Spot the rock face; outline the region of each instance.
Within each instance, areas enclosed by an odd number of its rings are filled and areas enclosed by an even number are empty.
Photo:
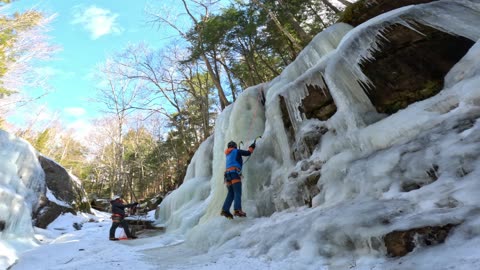
[[[429,226],[421,228],[416,228],[404,231],[394,231],[385,235],[384,240],[388,255],[395,257],[403,256],[412,251],[416,247],[423,246],[427,246],[439,244],[444,242],[448,235],[450,231],[455,225],[451,224],[440,226]]]
[[[79,182],[65,170],[62,166],[51,160],[40,155],[38,158],[45,173],[45,180],[47,188],[47,194],[40,199],[40,206],[37,212],[34,216],[36,227],[44,228],[61,214],[68,212],[76,214],[76,211],[90,212],[90,206],[86,199],[86,195]],[[52,196],[50,196],[49,191],[57,201],[52,200]]]
[[[310,94],[308,98],[304,99],[302,102],[302,106],[301,111],[304,111],[306,118],[309,119],[315,118],[323,121],[328,119],[335,113],[337,109],[328,89],[326,88],[322,88],[316,85],[306,85],[307,89]]]
[[[424,25],[414,25],[418,32],[401,25],[396,25],[386,30],[382,35],[386,37],[379,51],[373,52],[373,60],[361,64],[362,71],[370,80],[374,87],[363,87],[377,112],[382,114],[391,115],[413,103],[430,98],[438,93],[444,86],[444,78],[447,73],[468,51],[473,46],[474,42],[465,38],[448,34]],[[378,0],[361,0],[348,8],[340,21],[356,26],[376,16],[403,6],[433,2],[433,0],[408,0],[400,1]],[[333,100],[328,86],[309,85],[305,85],[308,95],[303,99],[299,109],[305,119],[317,119],[325,122],[336,113],[337,108]],[[325,132],[317,133],[313,132],[302,134],[296,134],[287,109],[285,100],[280,96],[280,104],[283,122],[291,144],[295,144],[292,156],[296,160],[308,157],[313,149],[308,144],[317,144]]]
[[[371,88],[364,88],[377,112],[390,115],[402,109],[415,102],[423,100],[435,95],[444,87],[444,78],[447,73],[467,52],[473,46],[474,42],[468,39],[448,34],[423,25],[415,25],[417,32],[404,26],[397,25],[383,33],[386,38],[379,51],[373,53],[374,60],[362,63],[362,70],[375,87]],[[403,6],[432,2],[432,0],[408,0],[400,1],[378,0],[364,0],[356,3],[346,10],[344,16],[340,21],[348,23],[355,26],[378,15]],[[321,88],[315,85],[306,85],[309,94],[302,102],[301,110],[307,119],[318,119],[324,121],[336,113],[335,104],[332,99],[328,88]],[[291,131],[290,137],[294,135],[289,122],[286,110],[282,110],[285,127]]]
[[[447,73],[467,52],[473,46],[474,42],[465,38],[451,35],[420,24],[416,28],[420,33],[414,31],[403,26],[395,26],[384,35],[389,39],[383,45],[381,51],[373,53],[374,61],[362,63],[363,71],[372,82],[375,88],[366,90],[372,103],[380,113],[392,114],[414,102],[426,99],[437,94],[444,87],[444,78]]]
[[[401,7],[415,4],[419,4],[432,2],[438,0],[403,0],[399,1],[385,0],[360,0],[346,9],[339,22],[344,22],[356,26],[370,19],[379,15],[387,12]]]
[[[380,113],[392,114],[414,102],[426,99],[438,93],[443,87],[443,79],[446,74],[466,53],[474,45],[473,41],[438,31],[427,26],[419,25],[414,26],[420,33],[414,31],[403,26],[398,25],[389,30],[384,34],[387,39],[380,51],[373,54],[375,61],[364,63],[362,70],[371,80],[376,89],[366,89],[373,104]],[[349,7],[345,12],[340,21],[356,26],[383,13],[405,6],[432,2],[436,0],[406,0],[400,1],[378,0],[362,0]]]

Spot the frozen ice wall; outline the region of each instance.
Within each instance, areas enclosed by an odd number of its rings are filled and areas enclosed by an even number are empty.
[[[314,40],[300,55],[281,75],[271,82],[246,89],[238,98],[235,103],[225,109],[218,118],[215,125],[214,139],[210,139],[202,144],[201,149],[213,147],[213,160],[204,163],[211,164],[210,193],[208,197],[203,203],[194,199],[190,201],[197,188],[188,172],[184,184],[165,199],[160,206],[158,223],[166,224],[170,230],[176,230],[182,225],[183,216],[190,215],[194,212],[190,207],[195,207],[195,213],[203,213],[203,206],[208,206],[200,222],[206,222],[211,219],[218,216],[226,194],[223,178],[225,163],[224,151],[229,140],[236,141],[242,149],[246,149],[258,136],[262,136],[257,142],[255,152],[246,162],[242,173],[244,177],[243,188],[243,207],[252,216],[263,216],[270,215],[278,210],[300,205],[295,196],[291,196],[285,186],[288,172],[294,165],[291,159],[291,151],[283,122],[278,100],[280,94],[284,95],[295,104],[299,102],[308,94],[304,88],[306,83],[319,83],[323,80],[320,77],[316,79],[303,76],[309,69],[318,70],[318,63],[326,63],[330,56],[343,37],[352,27],[345,24],[337,24],[319,34]],[[293,105],[289,107],[292,115],[297,115],[297,121],[301,120],[296,107]],[[205,156],[196,154],[191,162],[196,163]],[[185,207],[186,202],[194,204]],[[190,227],[197,225],[189,222]],[[198,209],[200,202],[202,207]]]
[[[176,232],[182,234],[192,227],[197,224],[201,216],[205,213],[208,202],[207,198],[210,193],[210,180],[212,176],[212,157],[213,137],[210,137],[201,145],[194,155],[188,167],[184,182],[179,188],[174,191],[162,201],[162,207],[157,208],[156,217],[158,221],[156,226],[165,226],[169,232]]]
[[[36,208],[40,194],[45,191],[44,173],[38,161],[35,150],[27,142],[1,130],[0,131],[0,234],[0,267],[11,264],[16,257],[15,250],[19,250],[19,247],[28,246],[33,236],[33,230],[31,217],[32,213]]]
[[[383,238],[389,232],[436,225],[453,224],[459,226],[446,243],[450,247],[480,237],[480,231],[474,228],[480,221],[476,214],[480,200],[475,191],[479,189],[480,165],[480,92],[478,88],[480,84],[480,43],[476,43],[462,60],[454,66],[445,79],[445,88],[437,95],[409,106],[388,117],[377,113],[359,83],[372,84],[359,67],[361,61],[372,60],[372,52],[379,49],[386,28],[395,24],[402,24],[414,30],[416,24],[424,24],[439,30],[478,41],[480,37],[480,5],[477,1],[459,0],[455,1],[441,0],[427,4],[405,7],[382,15],[354,28],[344,24],[335,25],[318,35],[293,64],[272,82],[246,89],[234,104],[224,110],[217,121],[214,136],[201,147],[213,147],[212,160],[201,162],[211,165],[209,194],[205,194],[200,202],[186,180],[187,189],[192,191],[193,205],[186,207],[188,199],[178,207],[169,203],[160,205],[160,211],[164,212],[158,222],[169,222],[196,212],[200,217],[197,222],[189,223],[187,238],[192,246],[206,250],[219,248],[248,249],[252,256],[262,256],[267,260],[295,260],[299,269],[349,269],[354,265],[363,269],[361,264],[375,261],[379,267],[374,269],[393,269],[388,260],[384,260],[386,253]],[[228,141],[243,141],[244,149],[260,134],[255,151],[244,167],[243,191],[243,205],[249,219],[229,221],[218,216],[226,192],[223,182],[223,172],[225,164],[224,150]],[[308,94],[306,84],[325,86],[329,89],[338,111],[327,121],[306,120],[297,107]],[[292,159],[291,139],[285,127],[279,98],[284,97],[290,119],[297,137],[322,128],[326,130],[311,156],[297,162]],[[426,261],[404,269],[437,269]],[[311,195],[312,209],[305,206],[306,194]],[[447,259],[442,259],[438,266],[448,265]],[[265,105],[261,101],[262,93],[266,96]],[[172,202],[179,198],[166,198]]]

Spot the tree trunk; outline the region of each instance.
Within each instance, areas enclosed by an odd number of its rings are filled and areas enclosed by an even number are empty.
[[[205,53],[203,51],[201,55],[203,60],[204,60],[207,67],[208,72],[212,78],[213,81],[217,89],[217,91],[219,98],[222,111],[226,106],[230,104],[227,99],[224,92],[223,87],[222,87],[219,79],[216,75]]]
[[[264,5],[257,0],[253,0],[256,4],[266,11],[279,30],[283,33],[298,51],[300,51],[303,49],[302,48],[291,34],[283,27],[278,19],[274,13]]]
[[[287,16],[287,18],[290,23],[300,39],[301,39],[303,46],[307,45],[310,41],[312,37],[302,28],[300,24],[289,10],[283,3],[283,1],[279,1],[280,5],[282,6],[284,11]]]
[[[352,4],[353,3],[346,0],[337,0],[340,2],[344,5],[348,7],[348,6]]]
[[[328,0],[321,0],[324,4],[336,13],[337,13],[337,14],[341,12],[338,8],[337,8]]]
[[[201,57],[205,62],[208,71],[213,80],[215,85],[217,89],[218,94],[221,107],[222,110],[227,106],[230,104],[227,99],[224,92],[223,88],[221,85],[220,79],[214,71],[214,70],[206,55],[206,53],[202,48],[201,53]],[[200,39],[198,40],[201,45],[202,43],[201,36],[201,28],[196,26],[200,26],[199,22],[192,13],[191,13],[185,0],[182,0],[185,10],[195,25],[195,28],[198,29]],[[203,18],[205,21],[208,17],[209,12],[206,6],[202,6],[205,8],[205,15],[204,13]],[[185,37],[186,35],[180,31],[179,32]]]
[[[237,39],[238,41],[238,43],[242,49],[242,53],[244,60],[245,58],[245,63],[248,69],[249,74],[250,74],[249,78],[249,82],[247,86],[248,87],[255,85],[256,85],[255,80],[255,75],[253,71],[253,69],[250,63],[252,61],[249,61],[251,52],[248,50],[247,45],[243,44],[241,40]]]
[[[235,75],[228,66],[227,64],[226,57],[223,55],[221,55],[221,59],[220,63],[224,68],[225,72],[226,72],[230,87],[233,100],[234,102],[236,99],[237,92],[235,84],[232,78],[232,73],[235,77]]]
[[[321,17],[316,10],[317,9],[313,7],[312,4],[309,4],[308,7],[312,13],[313,13],[315,17],[323,26],[323,28],[326,28],[327,26],[324,21]]]

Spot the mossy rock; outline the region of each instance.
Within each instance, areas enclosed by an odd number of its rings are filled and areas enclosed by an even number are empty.
[[[366,21],[379,15],[387,12],[401,7],[410,5],[427,3],[432,2],[438,0],[395,0],[397,1],[389,0],[361,0],[349,6],[344,10],[339,19],[338,22],[342,22],[350,24],[350,25],[357,26]]]
[[[389,41],[384,43],[379,51],[373,52],[373,61],[366,61],[360,65],[362,70],[375,87],[369,89],[365,89],[376,110],[381,113],[392,114],[415,102],[427,99],[437,94],[443,89],[444,79],[449,70],[459,61],[474,44],[471,40],[445,33],[424,25],[417,25],[416,28],[421,34],[401,25],[395,25],[383,34]]]
[[[440,81],[428,81],[424,84],[422,89],[413,91],[409,91],[399,92],[395,96],[391,96],[392,98],[388,100],[381,106],[377,107],[378,112],[392,114],[398,111],[407,107],[408,105],[417,101],[426,99],[437,94],[443,87],[443,82],[439,80]]]

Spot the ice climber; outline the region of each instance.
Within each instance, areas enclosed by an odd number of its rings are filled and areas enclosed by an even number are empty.
[[[222,208],[221,215],[232,220],[233,216],[229,210],[233,201],[234,207],[234,215],[240,217],[246,217],[246,213],[242,211],[241,202],[242,189],[241,178],[241,173],[243,162],[242,156],[250,156],[253,152],[255,148],[255,142],[250,145],[248,151],[246,150],[237,149],[237,145],[234,141],[230,141],[227,146],[227,149],[225,150],[226,158],[226,168],[224,176],[224,180],[227,187],[228,191],[225,201]]]
[[[128,239],[136,239],[137,237],[132,235],[128,227],[128,223],[125,219],[125,208],[131,208],[139,204],[136,202],[129,204],[124,204],[120,196],[117,195],[112,198],[114,199],[110,201],[112,210],[112,223],[109,234],[109,239],[113,241],[120,240],[117,238],[115,238],[115,231],[120,224],[123,228]]]

